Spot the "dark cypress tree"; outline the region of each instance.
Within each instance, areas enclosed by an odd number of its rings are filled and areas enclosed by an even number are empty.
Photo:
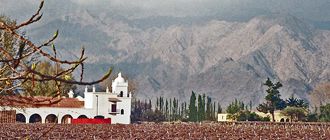
[[[169,106],[169,119],[171,122],[172,118],[172,99],[170,97]]]
[[[201,108],[203,108],[202,103],[203,105],[202,100],[202,96],[200,95],[198,95],[198,111],[197,109],[198,112],[197,121],[202,121],[202,113],[203,109]]]
[[[166,120],[169,120],[169,112],[168,103],[168,99],[166,99],[165,106],[165,116]]]
[[[217,113],[222,113],[222,108],[219,102],[218,104],[218,108]]]
[[[206,120],[212,120],[212,105],[211,107],[212,104],[211,99],[208,95],[207,97],[206,110]]]
[[[196,100],[196,96],[194,92],[192,91],[191,97],[190,97],[189,112],[189,121],[196,122],[197,120],[197,113]]]
[[[189,110],[187,110],[187,104],[188,103],[184,102],[184,114],[183,118],[186,118],[187,120],[187,116],[189,115]]]
[[[176,120],[178,120],[180,115],[180,109],[179,104],[179,100],[177,98],[176,103]]]
[[[172,120],[175,121],[176,119],[176,111],[177,107],[176,103],[176,99],[174,97],[173,101],[173,105],[172,114]]]
[[[156,110],[159,110],[159,99],[157,97],[156,104]]]
[[[213,107],[212,111],[213,109],[212,113],[212,117],[213,119],[212,120],[216,121],[217,115],[217,113],[215,113],[216,107],[216,102],[213,103]]]
[[[152,110],[152,103],[150,98],[149,101],[149,110]]]
[[[202,99],[202,103],[201,110],[202,108],[201,113],[201,121],[205,120],[206,116],[205,114],[207,113],[205,113],[206,111],[205,112],[206,100],[205,102],[206,98],[205,94],[203,94]]]
[[[185,117],[185,113],[184,104],[186,103],[181,103],[181,110],[180,117],[181,119]]]
[[[160,110],[162,114],[164,114],[163,109],[164,111],[164,104],[163,97],[160,97]]]
[[[149,105],[148,104],[147,100],[145,98],[144,105],[144,110],[148,110]]]

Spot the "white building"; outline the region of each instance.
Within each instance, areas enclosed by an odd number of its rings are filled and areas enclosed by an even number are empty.
[[[288,116],[286,116],[280,113],[280,111],[276,111],[274,112],[275,122],[290,122],[290,117]],[[218,113],[218,122],[226,122],[235,121],[233,120],[228,118],[228,113]],[[269,117],[271,120],[271,114],[269,113],[266,114],[262,112],[256,111],[253,112],[255,113],[261,117]]]
[[[52,122],[59,123],[70,123],[72,118],[93,118],[98,117],[111,118],[111,123],[114,124],[118,123],[121,124],[130,124],[131,108],[131,100],[132,94],[128,92],[128,82],[121,75],[121,73],[119,73],[117,78],[112,82],[112,92],[110,92],[108,87],[105,92],[99,92],[95,91],[95,86],[92,87],[92,91],[89,91],[87,85],[84,92],[84,98],[78,96],[77,98],[73,98],[73,93],[74,92],[70,91],[69,98],[65,98],[61,99],[58,103],[48,106],[38,107],[29,107],[22,109],[13,108],[16,110],[16,120],[21,122],[32,123],[37,122],[48,123]]]

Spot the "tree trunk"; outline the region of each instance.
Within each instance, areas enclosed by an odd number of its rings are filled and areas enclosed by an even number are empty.
[[[274,111],[273,111],[271,112],[270,112],[272,116],[272,121],[275,122],[275,118]]]

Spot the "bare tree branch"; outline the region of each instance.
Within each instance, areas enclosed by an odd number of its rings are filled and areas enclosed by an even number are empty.
[[[38,82],[40,83],[50,81],[55,81],[57,90],[54,98],[62,95],[59,92],[62,88],[60,83],[74,84],[79,85],[90,85],[98,83],[103,81],[111,75],[112,69],[110,68],[108,72],[98,80],[89,82],[83,81],[84,66],[83,62],[88,58],[84,56],[86,51],[82,49],[79,59],[71,61],[61,59],[57,58],[57,51],[54,42],[58,35],[58,29],[52,37],[41,44],[37,45],[31,41],[21,33],[18,30],[39,21],[42,17],[41,11],[45,2],[42,0],[40,3],[39,7],[36,11],[30,18],[23,22],[19,24],[10,24],[5,21],[0,20],[0,32],[1,38],[0,43],[6,41],[3,36],[8,35],[15,39],[10,45],[13,45],[9,47],[4,43],[0,44],[0,93],[15,93],[15,89],[16,90],[21,87],[22,84],[31,81],[34,86],[34,82]],[[36,55],[41,57],[37,60],[47,60],[56,64],[56,66],[62,67],[67,69],[57,71],[53,74],[46,74],[41,72],[36,69],[37,64],[30,61],[27,59],[34,60]],[[74,79],[70,79],[66,78],[66,76],[73,73],[79,66],[81,67],[80,80],[76,82]],[[29,99],[34,105],[42,101],[38,101],[28,98],[23,98],[22,96],[22,101],[18,102],[25,102]],[[42,49],[46,46],[51,46],[54,54],[49,53],[49,52]],[[54,99],[46,99],[50,101]],[[34,92],[32,91],[24,91],[27,92]]]

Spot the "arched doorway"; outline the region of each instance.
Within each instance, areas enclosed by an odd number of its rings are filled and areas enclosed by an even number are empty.
[[[16,115],[16,122],[21,123],[26,123],[26,118],[23,114],[19,113],[17,114]]]
[[[80,115],[78,118],[80,119],[81,118],[89,118],[85,115]]]
[[[50,115],[47,115],[45,119],[45,123],[57,123],[57,116],[53,114],[48,114]]]
[[[70,124],[73,117],[72,116],[67,114],[68,115],[64,115],[61,120],[61,123],[64,124]]]
[[[120,91],[120,93],[119,97],[123,97],[123,91]]]
[[[31,115],[29,119],[29,123],[42,123],[42,119],[40,115],[38,114],[35,114]]]
[[[284,122],[284,118],[283,117],[280,121],[280,122]]]

